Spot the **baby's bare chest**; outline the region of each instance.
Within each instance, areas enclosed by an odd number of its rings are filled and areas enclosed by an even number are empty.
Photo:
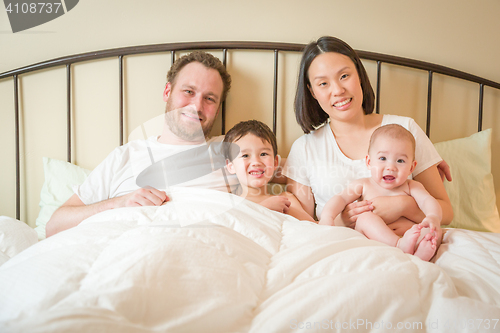
[[[377,197],[384,196],[392,196],[409,195],[409,188],[407,184],[405,184],[395,189],[385,189],[380,186],[371,184],[368,182],[363,185],[363,192],[360,200],[371,200]]]

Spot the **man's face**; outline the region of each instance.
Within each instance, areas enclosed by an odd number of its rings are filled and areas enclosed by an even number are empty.
[[[178,74],[173,85],[169,82],[166,87],[164,93],[164,99],[167,103],[166,108],[166,122],[170,132],[182,140],[192,142],[198,142],[202,141],[209,135],[218,112],[221,101],[223,89],[223,83],[220,75],[216,69],[208,68],[198,62],[193,62],[186,65]]]

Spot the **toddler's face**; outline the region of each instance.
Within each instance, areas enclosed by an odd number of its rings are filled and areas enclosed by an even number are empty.
[[[371,148],[367,160],[367,165],[371,172],[372,179],[378,184],[384,188],[389,189],[395,188],[403,184],[408,178],[413,171],[416,165],[416,161],[414,161],[414,156],[412,144],[407,140],[399,140],[392,138],[383,136],[376,139]]]
[[[240,147],[239,153],[232,162],[228,162],[227,166],[229,173],[236,174],[240,183],[244,186],[255,188],[260,188],[266,185],[272,179],[274,171],[278,165],[278,156],[274,157],[272,145],[268,142],[252,134],[248,134],[233,143]]]

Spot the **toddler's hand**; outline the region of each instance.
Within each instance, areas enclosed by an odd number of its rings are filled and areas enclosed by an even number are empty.
[[[287,214],[289,210],[289,208],[291,204],[290,200],[287,197],[283,196],[273,196],[271,197],[266,199],[259,203],[261,205],[269,209],[282,213]]]

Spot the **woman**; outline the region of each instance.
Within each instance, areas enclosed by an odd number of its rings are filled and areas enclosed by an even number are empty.
[[[333,196],[341,192],[351,180],[370,176],[364,160],[368,150],[369,140],[374,130],[382,125],[396,123],[408,129],[415,137],[417,145],[416,157],[417,165],[412,175],[414,179],[422,183],[428,192],[439,201],[443,212],[442,225],[451,223],[453,211],[438,170],[438,165],[442,160],[425,134],[411,118],[373,113],[375,97],[366,72],[359,58],[353,49],[343,41],[333,37],[323,37],[305,47],[301,62],[295,104],[296,119],[306,134],[298,139],[293,145],[282,173],[287,177],[287,189],[298,198],[306,212],[319,218],[326,202]],[[424,215],[410,195],[396,197],[379,197],[370,202],[366,201],[356,202],[348,205],[336,220],[336,224],[354,227],[357,217],[363,212],[372,211],[383,218],[397,234],[401,235],[415,223],[422,221]]]

